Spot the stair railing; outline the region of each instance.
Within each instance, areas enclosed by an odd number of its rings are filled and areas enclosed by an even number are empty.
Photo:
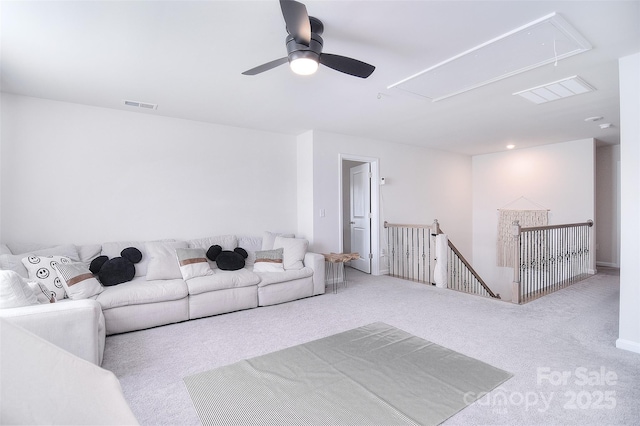
[[[395,224],[385,222],[383,226],[387,229],[389,262],[389,275],[413,281],[431,284],[436,284],[434,271],[436,263],[436,247],[435,240],[436,236],[443,233],[436,219],[431,225]],[[450,240],[448,240],[448,248],[443,261],[447,261],[446,287],[458,291],[499,299],[500,295],[494,293]]]
[[[433,229],[433,225],[395,224],[389,223],[385,221],[383,226],[387,229],[387,233],[389,268],[389,275],[400,278],[423,283],[433,284],[435,261],[435,246],[432,240]]]
[[[588,277],[593,273],[590,269],[590,245],[593,220],[582,223],[522,228],[517,220],[513,224],[512,236],[518,240],[514,250],[515,259],[512,302],[521,304],[561,289]]]
[[[452,242],[448,239],[448,252],[447,256],[448,272],[448,288],[462,292],[484,296],[499,299],[501,298],[499,293],[494,293],[486,283]],[[444,233],[438,225],[436,232],[438,235]],[[437,220],[434,222],[437,224]]]

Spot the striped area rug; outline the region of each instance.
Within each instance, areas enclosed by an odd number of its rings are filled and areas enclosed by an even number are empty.
[[[374,323],[338,334],[184,378],[185,384],[193,402],[195,409],[204,425],[290,424],[335,425],[349,424],[422,425],[439,424],[511,377],[510,373],[425,340],[383,323]]]

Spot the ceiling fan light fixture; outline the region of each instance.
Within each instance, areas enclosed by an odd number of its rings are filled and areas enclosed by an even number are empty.
[[[317,55],[312,52],[304,51],[297,51],[291,53],[289,58],[290,66],[291,70],[295,73],[299,75],[309,75],[313,74],[317,71],[319,64],[317,59]]]
[[[295,74],[302,75],[309,75],[313,74],[317,71],[318,67],[318,62],[312,59],[308,58],[298,58],[290,61],[290,67]]]

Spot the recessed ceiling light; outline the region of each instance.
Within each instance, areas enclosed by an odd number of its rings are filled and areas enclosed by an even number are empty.
[[[593,122],[598,121],[603,119],[603,117],[601,116],[592,116],[594,117],[589,117],[584,119],[585,122]]]
[[[598,126],[602,129],[607,129],[613,126],[612,125],[611,123],[603,123]]]
[[[515,148],[515,145],[511,144],[510,144],[506,146],[507,149],[511,149],[510,150]]]

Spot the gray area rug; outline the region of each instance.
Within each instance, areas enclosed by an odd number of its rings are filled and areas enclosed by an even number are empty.
[[[511,377],[510,373],[428,341],[386,324],[378,322],[330,336],[184,378],[185,383],[199,417],[204,425],[255,424],[399,424],[422,425],[439,424]]]

